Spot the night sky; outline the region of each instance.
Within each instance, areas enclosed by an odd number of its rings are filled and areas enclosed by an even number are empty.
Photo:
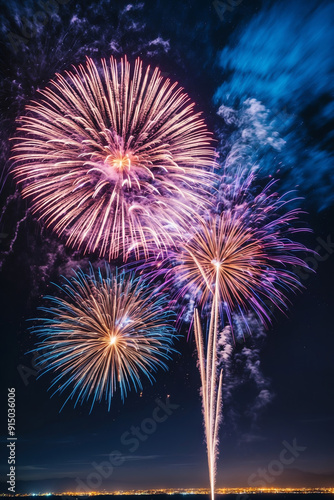
[[[87,266],[88,258],[63,246],[60,240],[30,215],[28,202],[20,197],[10,173],[9,139],[15,132],[15,118],[23,112],[24,106],[53,76],[90,56],[97,60],[102,57],[128,55],[130,61],[140,56],[146,64],[158,65],[165,75],[181,84],[203,112],[207,124],[216,137],[222,163],[231,150],[246,168],[256,165],[264,185],[271,176],[279,179],[276,189],[280,192],[297,189],[305,222],[314,233],[302,236],[300,240],[320,255],[307,260],[316,273],[297,270],[305,287],[303,293],[290,297],[292,304],[286,316],[277,313],[270,328],[235,346],[230,375],[226,377],[217,486],[334,486],[333,422],[334,418],[333,369],[334,336],[333,327],[334,226],[333,129],[334,66],[332,57],[334,4],[326,1],[231,1],[224,13],[224,2],[190,1],[145,1],[133,4],[121,1],[64,1],[44,18],[44,24],[22,25],[42,9],[37,2],[1,2],[0,19],[1,42],[0,77],[2,194],[1,203],[4,208],[0,228],[1,262],[1,452],[1,478],[7,474],[6,425],[7,387],[16,388],[17,434],[17,492],[27,492],[93,489],[104,490],[167,487],[207,487],[208,479],[199,390],[200,379],[196,365],[194,338],[187,340],[188,324],[183,325],[168,372],[158,371],[153,387],[145,380],[142,394],[131,392],[124,404],[116,397],[109,413],[105,403],[96,405],[91,413],[89,403],[73,408],[69,402],[59,414],[63,401],[61,395],[50,398],[48,374],[39,379],[32,350],[36,344],[27,320],[35,317],[43,295],[55,291],[51,283],[59,281],[61,275],[69,276],[73,267]],[[281,471],[274,467],[286,445],[299,447],[294,460]],[[105,464],[117,450],[123,457],[111,474]],[[160,420],[152,430],[147,423],[158,405]],[[25,29],[26,41],[8,35]],[[98,469],[108,476],[94,484]],[[138,426],[148,430],[133,438]],[[2,481],[2,492],[8,490]]]

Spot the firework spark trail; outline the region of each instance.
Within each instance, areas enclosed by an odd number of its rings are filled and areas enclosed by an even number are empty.
[[[31,211],[27,210],[24,216],[16,222],[14,233],[12,237],[11,238],[10,244],[8,250],[2,253],[1,255],[0,266],[0,270],[2,270],[2,268],[7,257],[13,252],[13,248],[18,236],[21,225],[26,221]]]
[[[9,204],[13,201],[17,200],[19,193],[17,189],[16,189],[14,193],[8,196],[5,203],[3,204],[2,209],[0,215],[0,224],[2,221],[3,217],[5,213],[8,208]]]
[[[219,307],[219,293],[217,292],[213,296],[208,338],[208,345],[205,355],[205,343],[199,314],[197,309],[195,309],[194,316],[194,328],[195,338],[198,356],[198,364],[201,378],[202,388],[202,401],[204,420],[204,425],[207,448],[208,462],[210,482],[211,498],[214,499],[217,468],[217,460],[219,451],[218,447],[219,443],[219,428],[222,417],[222,391],[223,369],[219,367],[218,347]]]
[[[15,231],[8,250],[4,252],[1,252],[0,263],[0,270],[2,270],[2,267],[5,261],[7,256],[12,252],[16,239],[17,239],[19,230],[22,222],[23,222],[27,219],[28,213],[26,213],[24,217],[16,222]],[[12,201],[16,201],[20,195],[17,188],[14,193],[8,196],[2,208],[0,215],[0,225],[2,221],[4,216],[4,215]],[[0,233],[3,234],[3,239],[7,238],[9,235],[5,233]],[[1,187],[0,190],[1,193]]]
[[[188,224],[195,212],[209,206],[208,195],[216,178],[212,172],[215,162],[215,155],[210,134],[200,114],[193,111],[194,104],[176,83],[162,77],[158,68],[144,70],[139,58],[132,69],[125,56],[119,64],[112,56],[109,64],[102,59],[102,68],[97,67],[91,59],[87,58],[86,66],[81,65],[73,71],[57,76],[50,86],[40,92],[42,99],[30,103],[26,109],[26,115],[20,118],[12,154],[14,176],[23,187],[23,196],[32,199],[33,211],[59,234],[65,236],[67,245],[113,259],[122,254],[125,259],[133,251],[138,259],[141,250],[146,257],[153,247],[162,249],[175,244],[175,237],[180,231],[178,226]]]
[[[218,367],[219,363],[218,351],[219,305],[220,300],[219,295],[219,267],[216,265],[215,291],[213,295],[208,336],[208,343],[206,353],[204,347],[205,343],[198,310],[195,308],[194,317],[194,328],[195,338],[198,356],[198,362],[202,386],[202,401],[204,420],[204,425],[207,448],[208,463],[210,483],[211,499],[214,500],[217,466],[219,438],[218,432],[222,417],[222,391],[223,369]]]
[[[38,324],[31,329],[42,339],[35,350],[40,354],[37,361],[42,367],[42,374],[55,371],[55,376],[51,386],[55,394],[71,390],[63,406],[71,399],[75,399],[75,404],[92,398],[91,408],[104,397],[110,410],[113,394],[119,389],[123,402],[130,388],[142,389],[141,375],[147,377],[151,383],[155,380],[153,374],[159,367],[167,369],[166,361],[175,350],[172,346],[175,331],[171,325],[172,313],[168,310],[166,297],[147,285],[146,281],[135,279],[132,275],[118,274],[112,275],[107,265],[105,278],[100,271],[86,275],[80,270],[60,288],[66,298],[49,296],[45,297],[51,302],[51,306],[40,308],[47,314],[48,318],[38,318]]]
[[[202,402],[204,421],[204,426],[207,450],[211,497],[214,500],[217,465],[219,437],[218,433],[222,415],[222,389],[223,369],[217,369],[218,363],[218,354],[217,350],[218,344],[218,327],[219,321],[217,316],[218,312],[218,299],[214,297],[209,329],[209,344],[205,355],[204,340],[199,314],[197,309],[195,309],[194,316],[194,328],[195,338],[198,356],[198,364],[201,378],[202,390]]]

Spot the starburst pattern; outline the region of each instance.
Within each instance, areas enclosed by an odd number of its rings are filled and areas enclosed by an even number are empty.
[[[299,277],[294,271],[295,266],[308,267],[304,260],[296,254],[309,251],[304,245],[291,239],[291,234],[306,230],[302,228],[294,227],[290,224],[298,219],[300,211],[296,208],[283,213],[279,213],[288,201],[285,197],[280,197],[275,193],[270,193],[271,182],[251,203],[242,205],[242,210],[233,208],[218,214],[211,214],[206,217],[199,217],[194,225],[194,231],[188,231],[189,236],[182,245],[173,273],[183,284],[180,294],[191,292],[199,298],[200,303],[205,303],[216,294],[221,307],[226,312],[230,323],[232,311],[244,312],[250,309],[264,322],[270,321],[268,302],[285,312],[288,302],[287,292],[295,292],[302,287]]]
[[[166,297],[155,289],[150,288],[145,281],[136,279],[132,275],[112,274],[107,265],[105,278],[100,271],[96,274],[92,271],[87,276],[81,269],[60,288],[64,297],[47,296],[52,305],[40,309],[47,314],[47,318],[40,318],[33,331],[42,339],[37,348],[39,355],[38,362],[43,368],[42,373],[55,372],[55,377],[51,386],[56,394],[71,391],[64,404],[70,399],[74,399],[76,404],[92,398],[91,407],[104,397],[110,410],[113,395],[118,389],[123,400],[131,388],[142,389],[141,374],[153,382],[154,378],[153,373],[160,367],[167,369],[165,361],[169,359],[173,351],[174,330],[171,324],[173,314],[166,308]]]
[[[67,245],[113,259],[121,254],[125,260],[132,251],[138,257],[142,252],[147,256],[153,248],[164,249],[173,244],[179,232],[179,225],[188,223],[196,211],[209,205],[208,194],[213,188],[215,157],[211,136],[199,113],[194,112],[194,104],[178,85],[162,77],[158,68],[153,71],[148,66],[146,71],[138,58],[132,68],[126,57],[118,62],[112,56],[109,63],[104,59],[99,67],[88,57],[86,64],[60,75],[46,88],[40,91],[41,98],[26,106],[26,115],[20,118],[13,149],[14,176],[22,186],[23,196],[31,198],[33,211],[60,236],[64,235]]]

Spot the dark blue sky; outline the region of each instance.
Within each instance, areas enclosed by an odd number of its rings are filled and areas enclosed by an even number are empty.
[[[321,255],[309,264],[317,270],[315,275],[303,274],[304,292],[294,298],[287,318],[279,314],[264,339],[247,339],[248,345],[258,353],[260,384],[256,384],[245,367],[235,364],[229,380],[231,395],[225,401],[216,486],[278,485],[283,486],[333,486],[333,332],[334,220],[332,162],[333,61],[329,61],[327,46],[330,39],[330,3],[309,1],[301,3],[243,1],[220,17],[211,2],[145,2],[131,5],[125,2],[87,2],[70,0],[54,14],[45,18],[45,26],[34,25],[25,41],[8,37],[8,33],[22,34],[24,19],[31,19],[40,9],[35,1],[1,4],[1,162],[6,173],[8,154],[8,138],[13,134],[15,118],[25,104],[55,73],[83,60],[86,54],[96,58],[127,53],[130,59],[140,55],[145,62],[158,65],[172,79],[178,80],[203,111],[207,122],[218,138],[222,155],[235,148],[245,165],[258,164],[264,176],[280,177],[282,190],[297,187],[305,200],[300,204],[309,214],[304,218],[315,233],[304,241]],[[7,473],[5,440],[6,436],[5,407],[8,387],[15,387],[17,395],[17,490],[21,492],[72,490],[96,483],[98,489],[208,486],[208,481],[199,392],[199,380],[194,353],[194,342],[183,337],[176,346],[180,352],[170,364],[169,373],[157,373],[157,383],[152,387],[146,384],[142,395],[131,393],[124,405],[116,399],[111,411],[102,403],[89,414],[90,405],[74,408],[69,405],[59,414],[63,402],[59,396],[50,399],[47,389],[51,378],[38,379],[31,355],[24,354],[35,346],[26,321],[35,315],[43,294],[50,291],[49,283],[84,261],[80,255],[67,250],[45,229],[26,215],[27,205],[16,196],[8,198],[16,190],[10,175],[2,192],[2,203],[8,205],[0,228],[2,257],[0,312],[2,329],[1,370],[1,477]],[[261,383],[269,390],[271,402],[256,409]],[[241,359],[242,345],[235,350],[236,359]],[[292,459],[280,469],[284,455]],[[167,398],[172,407],[163,410]],[[158,413],[161,421],[151,420]],[[116,463],[111,474],[111,459]],[[121,455],[110,456],[116,449]]]

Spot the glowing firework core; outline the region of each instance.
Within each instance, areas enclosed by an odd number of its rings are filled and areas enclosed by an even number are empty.
[[[224,262],[214,259],[210,262],[217,268],[217,271],[223,263]]]
[[[122,155],[120,152],[119,157],[113,158],[109,155],[106,159],[106,162],[118,171],[122,172],[125,171],[129,171],[131,167],[131,162],[129,154]]]
[[[113,335],[110,336],[110,341],[109,341],[111,346],[115,345],[117,342],[117,336]]]

